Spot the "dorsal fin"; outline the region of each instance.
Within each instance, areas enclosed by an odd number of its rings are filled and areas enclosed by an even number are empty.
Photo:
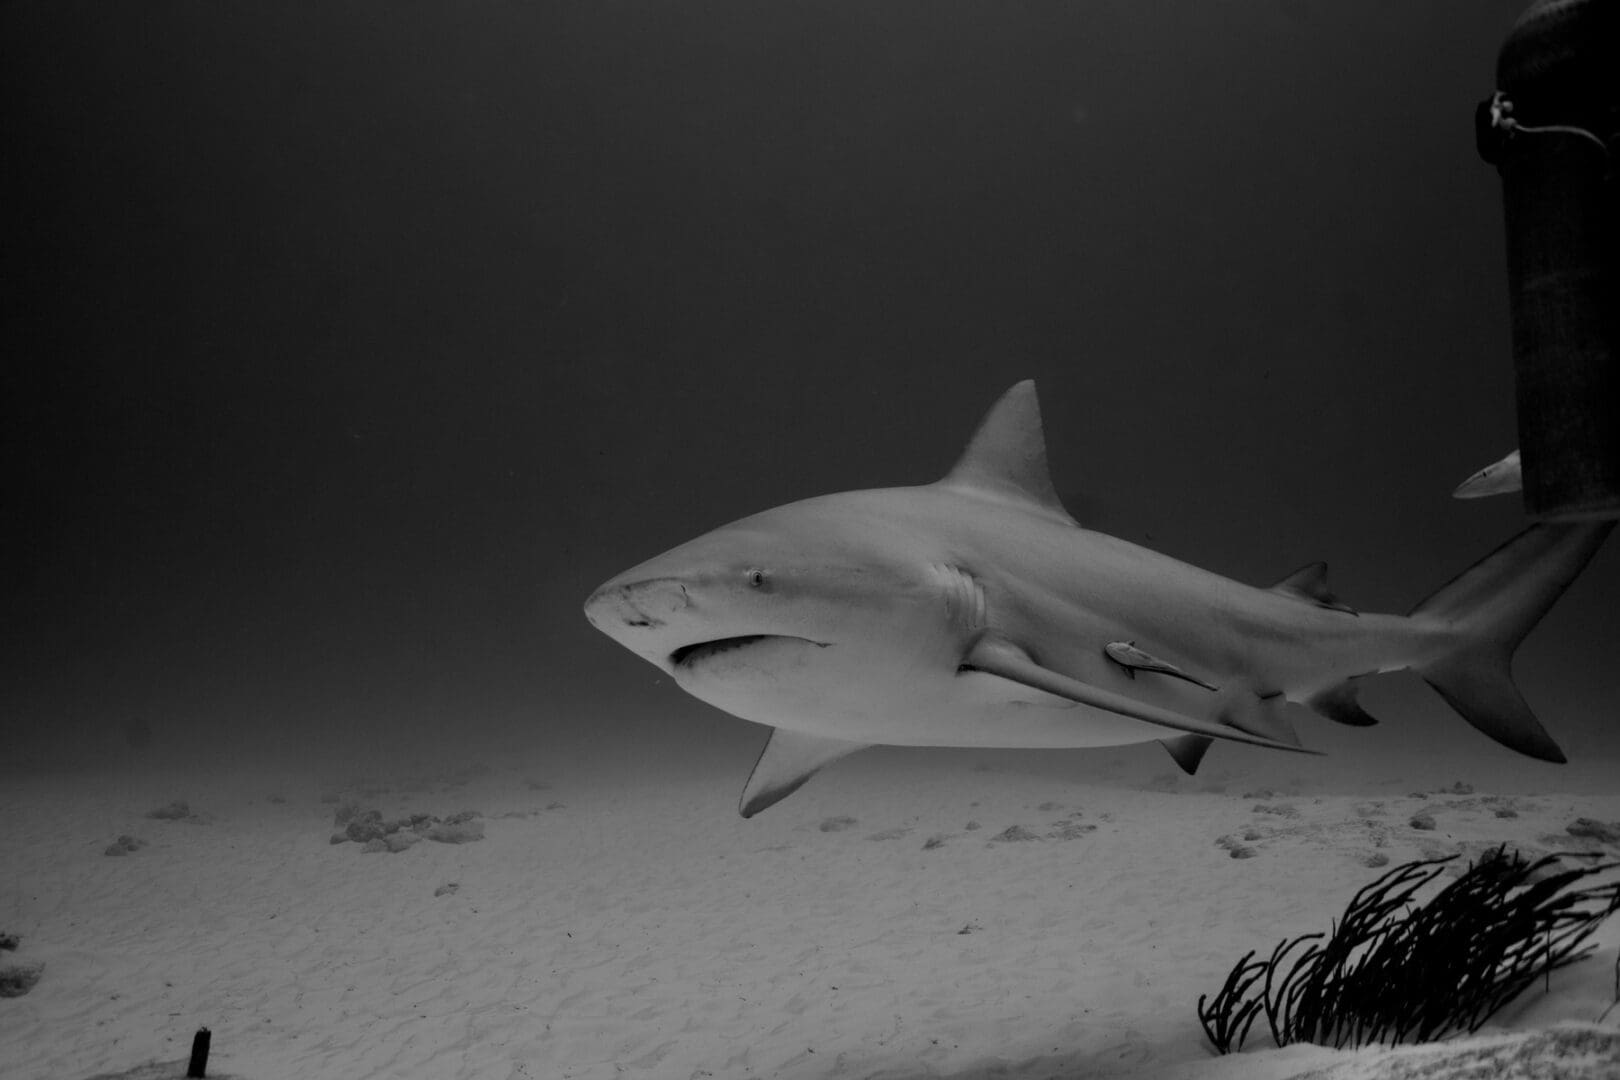
[[[951,486],[979,491],[1029,504],[1068,523],[1074,522],[1059,500],[1049,476],[1043,430],[1034,380],[1024,380],[1011,387],[984,416],[963,455],[941,483]]]
[[[1341,601],[1327,586],[1327,567],[1325,562],[1318,561],[1302,567],[1270,587],[1270,591],[1287,596],[1324,608],[1355,615],[1356,611]]]

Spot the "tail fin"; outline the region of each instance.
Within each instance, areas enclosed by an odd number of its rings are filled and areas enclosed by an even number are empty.
[[[1470,724],[1505,746],[1541,760],[1564,763],[1565,756],[1532,713],[1513,682],[1509,665],[1516,647],[1587,564],[1612,529],[1613,521],[1569,524],[1539,524],[1525,530],[1449,582],[1410,612],[1413,618],[1435,623],[1455,639],[1455,647],[1439,658],[1418,667],[1419,674]]]

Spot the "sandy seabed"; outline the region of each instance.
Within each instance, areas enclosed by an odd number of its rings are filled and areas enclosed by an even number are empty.
[[[185,1057],[198,1026],[213,1030],[212,1075],[272,1078],[883,1077],[1243,1077],[1439,1075],[1421,1049],[1390,1055],[1272,1047],[1258,1031],[1244,1054],[1219,1059],[1206,1044],[1194,1008],[1246,951],[1328,926],[1353,892],[1393,863],[1504,842],[1532,851],[1593,849],[1565,831],[1577,817],[1620,822],[1620,795],[1462,792],[1387,780],[1362,793],[1317,795],[1238,779],[1078,781],[955,755],[877,751],[834,767],[780,805],[747,822],[735,815],[740,773],[676,768],[632,779],[495,759],[482,768],[330,781],[257,773],[205,778],[145,773],[8,777],[0,789],[0,928],[22,938],[16,956],[46,964],[30,994],[0,1001],[0,1071],[9,1079],[82,1078]],[[1542,1052],[1526,1039],[1561,1022],[1594,1025],[1611,1003],[1620,918],[1597,935],[1598,953],[1510,1006],[1478,1040],[1447,1044],[1444,1053],[1498,1061]],[[394,855],[330,841],[337,793],[390,815],[481,810],[485,837],[462,845],[424,841]],[[1620,1077],[1620,1008],[1598,1026],[1561,1029],[1588,1039],[1556,1076]],[[184,798],[195,817],[161,821],[145,813]],[[120,834],[147,841],[124,856],[103,854]]]

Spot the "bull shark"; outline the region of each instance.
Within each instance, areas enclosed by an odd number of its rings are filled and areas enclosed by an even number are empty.
[[[1252,587],[1082,526],[1060,504],[1051,481],[1035,385],[1024,380],[991,408],[953,469],[934,484],[824,495],[770,509],[704,534],[606,581],[584,604],[590,623],[673,678],[681,689],[725,711],[773,729],[742,791],[739,812],[748,818],[791,794],[823,766],[869,745],[1069,749],[1161,741],[1182,769],[1192,774],[1214,739],[1306,753],[1283,710],[1290,701],[1349,726],[1376,723],[1357,702],[1357,680],[1372,674],[1414,668],[1470,724],[1507,747],[1541,760],[1565,759],[1518,692],[1509,670],[1513,651],[1606,539],[1611,523],[1540,524],[1521,532],[1403,615],[1357,612],[1331,593],[1323,563],[1310,564],[1269,587]]]

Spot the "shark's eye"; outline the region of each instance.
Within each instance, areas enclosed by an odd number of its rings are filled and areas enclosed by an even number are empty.
[[[767,575],[762,569],[756,568],[748,570],[745,575],[746,580],[751,587],[756,589],[763,588],[767,581]]]

